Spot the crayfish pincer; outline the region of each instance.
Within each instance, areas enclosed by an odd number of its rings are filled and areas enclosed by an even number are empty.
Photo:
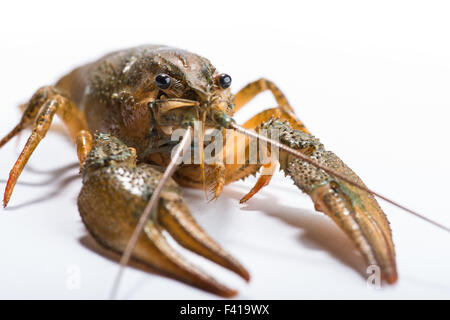
[[[185,50],[159,45],[146,45],[111,53],[97,60],[77,68],[60,79],[53,85],[41,87],[23,107],[24,112],[20,121],[0,142],[0,147],[24,129],[31,129],[31,133],[20,155],[10,172],[3,199],[4,207],[10,201],[16,182],[32,154],[49,129],[55,115],[62,120],[76,148],[84,185],[78,198],[78,206],[82,219],[92,236],[103,246],[122,254],[121,266],[125,266],[128,258],[132,257],[174,278],[222,296],[232,296],[236,292],[222,285],[189,263],[171,248],[163,234],[164,229],[182,246],[215,262],[248,280],[249,274],[242,265],[210,238],[194,220],[182,196],[181,187],[204,189],[207,200],[218,198],[226,185],[263,171],[255,185],[240,201],[245,202],[269,183],[278,166],[313,200],[316,209],[331,217],[353,242],[368,264],[379,266],[382,278],[393,284],[397,279],[394,245],[388,221],[373,195],[399,205],[367,188],[358,176],[333,153],[326,150],[299,119],[283,92],[271,81],[264,79],[253,81],[234,94],[231,90],[232,77],[217,70],[208,59]],[[243,124],[238,124],[232,116],[262,91],[270,90],[278,106],[259,112]],[[265,150],[274,155],[272,147],[280,146],[279,158],[269,162],[253,155],[252,141],[249,137],[268,142],[266,147],[258,145],[257,152]],[[207,161],[208,135],[214,131],[219,133],[231,131],[234,137],[221,139],[217,136],[213,140],[223,142],[213,153],[213,161]],[[184,129],[182,139],[187,147],[194,145],[195,152],[184,161],[175,134]],[[276,130],[280,133],[277,141],[254,131],[258,129]]]
[[[389,222],[372,194],[366,192],[346,182],[332,176],[310,164],[282,151],[279,156],[280,168],[293,179],[294,183],[313,200],[316,210],[323,212],[333,219],[353,241],[363,255],[369,265],[376,265],[380,267],[384,279],[389,283],[395,282],[397,278],[395,259],[395,254]],[[276,129],[279,134],[280,142],[304,153],[321,164],[333,169],[351,179],[356,183],[363,185],[362,180],[332,152],[326,150],[319,140],[308,134],[292,128],[287,121],[271,119],[262,124],[262,128]]]
[[[93,237],[105,247],[118,252],[123,252],[140,216],[162,175],[160,171],[147,164],[136,165],[136,155],[134,150],[125,145],[118,139],[107,134],[96,134],[93,146],[82,168],[83,186],[78,198],[78,206],[83,222]],[[159,201],[158,211],[145,225],[144,232],[140,237],[133,253],[134,258],[168,275],[222,296],[233,296],[236,292],[222,285],[185,260],[170,246],[162,233],[163,229],[167,230],[174,239],[184,247],[205,257],[233,271],[248,281],[250,276],[244,267],[243,267],[206,234],[193,218],[182,198],[182,189],[171,178],[164,188]]]

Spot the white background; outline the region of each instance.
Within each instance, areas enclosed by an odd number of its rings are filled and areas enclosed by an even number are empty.
[[[161,43],[181,47],[208,57],[218,69],[231,75],[235,91],[248,82],[263,76],[276,82],[284,91],[308,128],[352,167],[370,187],[450,226],[449,181],[450,35],[450,7],[446,1],[372,1],[312,1],[308,3],[297,1],[101,1],[72,1],[8,1],[0,4],[0,135],[6,134],[19,119],[18,104],[28,99],[38,87],[52,83],[70,69],[112,50],[147,43]],[[237,201],[255,183],[254,179],[228,186],[219,201],[206,205],[201,191],[186,190],[186,199],[199,222],[214,238],[238,258],[251,271],[252,279],[248,285],[232,274],[192,254],[185,255],[225,283],[240,290],[239,298],[450,298],[450,235],[381,201],[392,224],[400,278],[398,284],[375,290],[366,285],[363,260],[355,252],[351,243],[329,218],[314,211],[311,201],[281,175],[246,205],[240,206]],[[119,265],[88,236],[77,211],[76,198],[81,186],[74,147],[55,129],[39,146],[19,180],[8,209],[0,211],[0,298],[107,298]],[[128,267],[118,298],[217,298],[212,295],[163,277]],[[14,139],[0,153],[0,176],[2,189],[20,148]],[[237,118],[242,120],[267,107],[275,106],[270,94],[262,94]],[[68,283],[79,270],[80,288],[68,287]]]

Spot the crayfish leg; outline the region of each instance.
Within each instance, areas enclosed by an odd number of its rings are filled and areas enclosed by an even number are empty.
[[[260,161],[256,163],[251,163],[248,161],[250,158],[250,139],[237,132],[233,132],[237,139],[232,136],[227,138],[225,149],[225,157],[231,155],[235,159],[225,159],[226,165],[226,184],[242,179],[252,174],[256,174],[261,167],[263,168],[255,185],[240,201],[240,203],[246,202],[264,187],[268,185],[276,170],[277,161],[273,161],[268,154],[267,148],[262,145],[258,144],[257,154],[263,155],[265,165],[262,165]],[[257,114],[245,122],[242,126],[245,128],[254,130],[258,128],[265,122],[274,117],[288,121],[292,127],[303,132],[308,132],[306,128],[300,120],[298,120],[294,113],[288,110],[284,107],[279,107],[267,109]],[[237,162],[241,154],[244,159],[244,163],[240,164]],[[240,145],[236,145],[236,141],[243,141],[244,143]],[[265,148],[262,150],[258,149]]]
[[[262,189],[263,187],[268,186],[277,168],[277,163],[275,162],[271,162],[266,165],[263,166],[262,171],[254,187],[244,196],[239,200],[241,204],[246,202]]]
[[[267,90],[270,90],[276,101],[278,105],[282,107],[284,111],[288,111],[294,113],[294,111],[283,92],[271,81],[264,78],[261,78],[248,84],[244,87],[239,90],[235,95],[234,100],[234,112],[236,112],[244,106],[258,94]]]
[[[77,109],[72,100],[58,89],[54,87],[48,86],[39,89],[25,106],[25,110],[19,124],[8,134],[0,141],[0,147],[7,143],[8,141],[27,127],[32,127],[32,132],[27,141],[23,149],[10,172],[8,181],[5,190],[3,202],[4,208],[8,204],[17,181],[27,162],[38,145],[48,132],[54,116],[56,114],[60,117],[66,126],[72,139],[77,145],[78,156],[81,163],[84,160],[89,151],[92,144],[92,137],[87,129],[87,125],[83,113]]]

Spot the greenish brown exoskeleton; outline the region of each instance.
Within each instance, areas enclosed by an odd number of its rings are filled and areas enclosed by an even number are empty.
[[[200,121],[200,150],[204,148],[204,134],[209,129],[231,129],[236,126],[232,115],[263,90],[270,90],[279,106],[257,113],[240,127],[247,129],[277,129],[280,133],[279,142],[315,160],[312,164],[280,149],[278,158],[280,167],[302,191],[311,197],[316,209],[328,215],[351,239],[368,264],[379,266],[383,279],[390,283],[396,282],[397,276],[394,247],[388,220],[372,194],[357,186],[364,186],[360,178],[333,153],[325,149],[318,139],[314,138],[299,119],[284,95],[271,81],[261,79],[250,83],[234,95],[230,91],[231,77],[218,71],[207,59],[184,50],[163,46],[142,46],[113,53],[78,68],[63,77],[54,85],[40,88],[24,106],[24,113],[18,125],[0,142],[0,147],[25,128],[31,128],[32,132],[10,174],[4,197],[4,206],[8,204],[17,179],[37,145],[45,136],[55,115],[62,119],[76,147],[81,169],[83,186],[78,199],[78,206],[83,222],[90,233],[104,248],[123,253],[142,213],[162,176],[161,170],[171,162],[171,152],[176,144],[171,138],[176,129],[194,127],[196,121]],[[182,187],[204,188],[208,198],[218,198],[225,185],[257,173],[263,168],[267,174],[259,176],[256,184],[241,201],[246,201],[268,184],[277,167],[272,162],[250,162],[251,141],[244,136],[236,146],[231,138],[224,139],[223,160],[230,154],[243,156],[246,161],[220,161],[208,163],[181,163],[162,191],[155,214],[148,219],[132,253],[133,258],[173,278],[222,296],[233,296],[237,292],[221,284],[187,261],[170,246],[162,232],[166,230],[182,246],[233,271],[246,280],[250,278],[248,271],[235,259],[215,242],[195,221],[182,197]],[[344,180],[317,167],[314,162],[340,174]],[[243,135],[235,130],[235,136]]]

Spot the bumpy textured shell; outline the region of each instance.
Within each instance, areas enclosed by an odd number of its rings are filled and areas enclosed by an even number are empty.
[[[315,204],[317,209],[331,217],[348,235],[363,254],[369,265],[378,265],[381,269],[384,278],[389,282],[396,282],[397,276],[395,254],[392,238],[392,233],[386,216],[372,195],[332,176],[310,164],[289,154],[281,153],[280,158],[281,169],[285,171],[299,188],[311,197]],[[361,179],[341,160],[332,152],[326,150],[319,140],[308,134],[291,128],[288,122],[271,119],[261,126],[266,129],[279,129],[280,142],[293,148],[300,150],[323,165],[332,169],[344,175],[360,185],[364,185]]]
[[[216,70],[209,60],[200,56],[184,50],[164,46],[148,45],[115,52],[87,65],[80,67],[58,81],[57,86],[69,94],[78,107],[85,112],[89,128],[92,133],[98,131],[114,135],[130,146],[135,148],[139,159],[144,159],[158,143],[159,135],[153,130],[154,126],[153,114],[147,104],[156,99],[159,91],[155,84],[154,79],[157,74],[164,73],[171,75],[173,82],[169,92],[171,96],[201,101],[210,99],[213,93]]]

